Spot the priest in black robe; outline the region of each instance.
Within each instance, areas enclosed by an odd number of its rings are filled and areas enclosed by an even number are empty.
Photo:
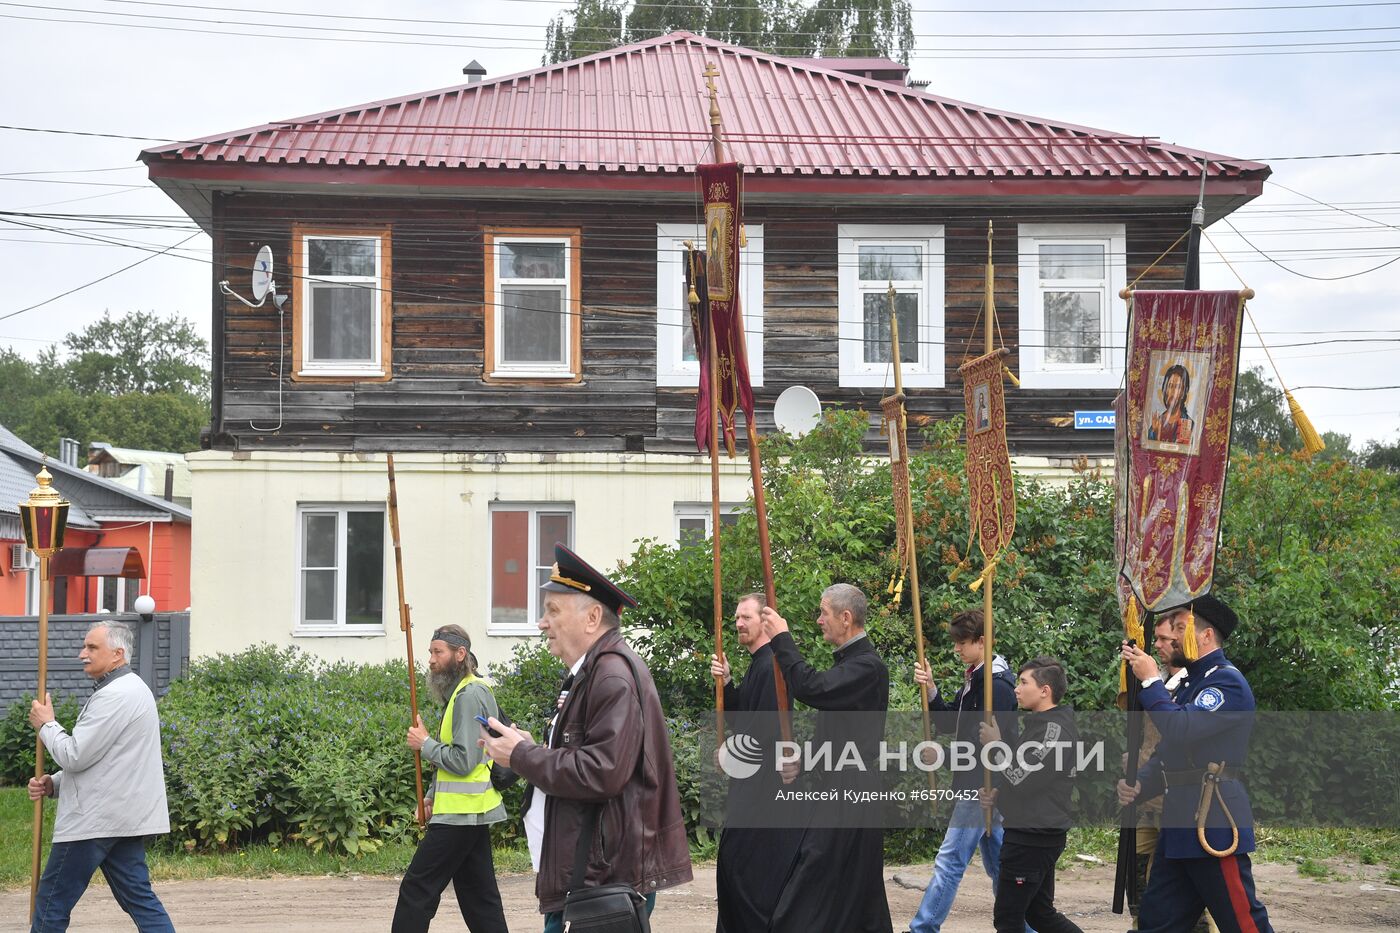
[[[771,804],[775,791],[783,785],[783,776],[774,765],[774,742],[780,737],[772,649],[759,615],[767,602],[762,592],[742,596],[736,606],[735,623],[739,644],[750,653],[750,666],[741,683],[734,684],[727,660],[712,656],[711,674],[724,678],[724,707],[729,731],[754,736],[765,753],[759,772],[744,780],[732,780],[728,789],[728,813],[736,816],[740,825],[726,825],[719,839],[716,875],[718,911],[716,933],[768,933],[781,890],[781,880],[789,874],[803,836],[800,828],[753,826],[752,814]]]
[[[878,759],[889,695],[888,669],[865,634],[867,599],[859,589],[848,584],[834,584],[823,593],[818,624],[825,640],[834,647],[834,665],[822,672],[805,663],[783,618],[770,607],[763,610],[764,629],[792,696],[820,712],[812,742],[831,742],[838,749],[853,741],[870,770],[858,778],[854,788],[879,791]],[[770,928],[771,933],[811,933],[818,930],[845,933],[891,933],[892,928],[883,875],[883,830],[870,812],[847,807],[837,825],[816,819],[804,829],[798,855],[782,885]],[[831,777],[811,774],[803,776],[819,781]]]

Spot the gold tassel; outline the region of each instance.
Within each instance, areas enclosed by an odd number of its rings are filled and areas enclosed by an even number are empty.
[[[971,565],[970,558],[963,558],[955,568],[949,573],[949,582],[955,582],[962,573],[970,568]]]
[[[1196,632],[1194,611],[1188,608],[1186,623],[1182,638],[1182,645],[1183,653],[1188,661],[1194,661],[1198,659],[1198,650],[1196,640]]]
[[[1308,417],[1290,391],[1285,391],[1285,395],[1293,421],[1297,429],[1305,451],[1309,459],[1325,449],[1325,444]]]
[[[902,569],[898,572],[890,574],[889,581],[889,587],[885,587],[885,592],[895,597],[895,605],[899,605],[900,598],[904,593],[904,573]]]
[[[1140,616],[1136,598],[1130,595],[1125,617],[1125,637],[1133,642],[1139,647],[1145,650],[1144,641],[1145,636],[1143,623]],[[1121,708],[1126,708],[1127,677],[1127,662],[1123,660],[1120,664],[1119,695],[1119,704]]]
[[[1007,366],[1003,366],[1003,370],[1005,375],[1013,385],[1018,388],[1021,387],[1021,382],[1011,370]]]
[[[994,575],[999,558],[993,558],[984,566],[983,570],[976,580],[969,585],[969,589],[973,592],[978,592],[986,581],[990,580]]]

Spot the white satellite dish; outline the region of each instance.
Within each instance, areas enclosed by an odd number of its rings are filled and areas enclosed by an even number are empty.
[[[254,301],[262,303],[272,283],[272,275],[273,261],[270,246],[264,244],[257,253],[254,263],[251,278],[251,284]]]
[[[821,404],[815,393],[805,386],[795,385],[784,390],[777,399],[774,408],[774,422],[779,429],[795,437],[800,437],[811,431],[819,423],[821,416]]]
[[[251,302],[232,290],[226,279],[218,283],[222,293],[236,298],[245,305],[251,308],[257,308],[263,305],[268,295],[272,296],[277,312],[281,313],[287,297],[278,294],[273,275],[273,261],[270,246],[264,245],[259,249],[254,261],[251,276],[251,286],[255,301]]]

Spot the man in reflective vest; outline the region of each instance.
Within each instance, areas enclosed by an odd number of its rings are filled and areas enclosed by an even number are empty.
[[[406,743],[438,768],[425,802],[430,823],[402,880],[392,927],[393,933],[419,933],[427,931],[448,882],[452,882],[462,915],[471,933],[506,933],[507,927],[495,876],[489,826],[507,818],[500,793],[491,785],[491,763],[478,746],[476,716],[500,716],[496,701],[485,681],[476,676],[469,635],[458,625],[445,625],[434,631],[429,648],[429,690],[446,707],[436,741],[423,727],[421,719],[408,729]]]

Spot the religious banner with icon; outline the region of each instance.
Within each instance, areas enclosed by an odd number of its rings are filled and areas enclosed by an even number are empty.
[[[698,165],[705,210],[706,244],[703,267],[707,301],[702,303],[701,312],[708,311],[715,338],[715,353],[709,353],[709,321],[695,320],[697,353],[700,361],[701,404],[697,405],[696,440],[699,450],[704,451],[708,445],[711,416],[708,407],[707,385],[711,358],[717,362],[719,392],[718,403],[726,449],[734,457],[734,412],[741,405],[748,418],[753,418],[754,403],[742,333],[743,321],[739,298],[739,237],[742,220],[742,166],[732,163]]]
[[[1122,514],[1122,573],[1145,610],[1158,611],[1182,605],[1210,590],[1224,498],[1244,302],[1237,291],[1137,291],[1130,300],[1125,410],[1118,420],[1120,507]]]
[[[1015,494],[1006,435],[1005,399],[1003,386],[1005,349],[998,349],[961,365],[959,371],[963,378],[967,423],[967,470],[972,531],[986,560],[994,560],[1009,543],[1015,528]]]

